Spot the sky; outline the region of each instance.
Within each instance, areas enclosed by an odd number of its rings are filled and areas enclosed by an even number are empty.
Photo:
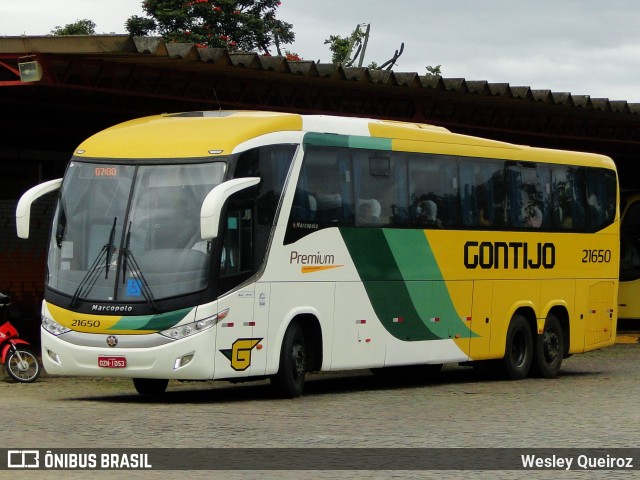
[[[360,24],[370,24],[370,35],[364,60],[365,66],[373,62],[384,64],[404,42],[404,50],[393,71],[427,73],[426,66],[439,66],[444,77],[486,81],[601,98],[640,103],[640,1],[636,0],[300,0],[283,0],[276,18],[292,24],[296,39],[294,44],[282,46],[306,60],[330,62],[332,53],[324,42],[331,35],[347,36]],[[91,19],[96,25],[96,33],[126,33],[124,22],[132,15],[144,15],[141,0],[0,0],[0,35],[47,35],[57,26],[63,26],[81,19]]]

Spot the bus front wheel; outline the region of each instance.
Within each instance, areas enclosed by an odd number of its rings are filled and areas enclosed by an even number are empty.
[[[515,314],[511,321],[507,333],[505,355],[502,361],[502,368],[505,378],[512,380],[518,380],[526,377],[530,369],[533,357],[533,340],[530,326],[525,317],[519,314]]]
[[[545,322],[543,333],[536,336],[532,369],[534,375],[544,378],[554,378],[558,375],[561,365],[564,353],[564,337],[560,322],[555,315],[549,314]]]
[[[301,326],[297,323],[292,323],[288,328],[284,337],[281,350],[279,369],[277,373],[271,377],[271,382],[278,393],[287,398],[295,398],[301,395],[304,387],[307,357],[305,336]]]
[[[161,395],[165,392],[168,385],[168,380],[164,379],[133,378],[133,383],[136,390],[140,395],[147,396]]]

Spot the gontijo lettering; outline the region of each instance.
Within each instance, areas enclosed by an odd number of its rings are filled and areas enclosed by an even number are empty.
[[[538,243],[531,245],[525,242],[485,242],[467,241],[464,246],[464,264],[466,268],[471,269],[479,268],[484,269],[554,269],[556,259],[554,243]]]

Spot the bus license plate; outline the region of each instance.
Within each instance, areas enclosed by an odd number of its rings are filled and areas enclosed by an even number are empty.
[[[126,368],[126,358],[122,356],[99,356],[98,359],[98,366],[102,368]]]

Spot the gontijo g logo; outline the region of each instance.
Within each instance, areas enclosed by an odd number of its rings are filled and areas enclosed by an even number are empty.
[[[230,360],[232,368],[237,371],[244,371],[251,365],[251,355],[253,348],[259,344],[262,338],[240,338],[233,343],[231,349],[219,350],[226,358]]]

